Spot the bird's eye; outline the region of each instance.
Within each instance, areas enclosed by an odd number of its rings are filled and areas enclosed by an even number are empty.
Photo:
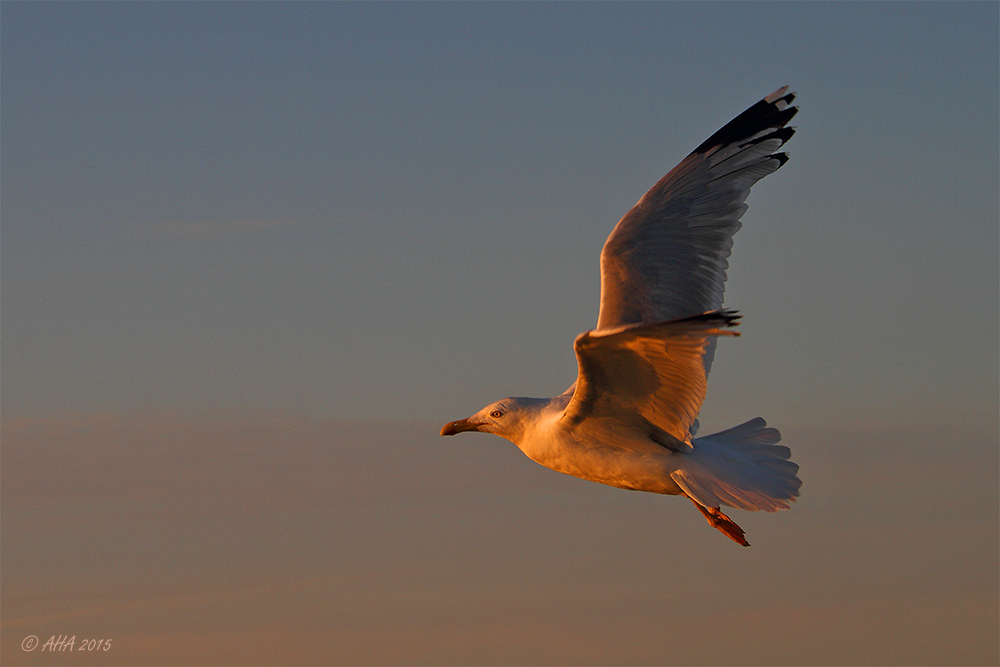
[[[490,413],[490,416],[497,419],[503,416],[503,411],[499,410],[495,410]]]

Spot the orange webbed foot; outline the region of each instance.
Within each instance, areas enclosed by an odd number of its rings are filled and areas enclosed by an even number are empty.
[[[746,539],[743,529],[734,522],[717,507],[706,508],[689,497],[702,514],[705,516],[709,524],[742,546],[749,547],[750,545]]]

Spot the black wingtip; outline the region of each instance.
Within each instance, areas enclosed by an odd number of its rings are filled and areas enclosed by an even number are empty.
[[[720,326],[732,327],[739,325],[739,321],[742,317],[737,310],[727,309],[720,309],[676,320],[678,322],[702,322],[714,324]]]
[[[760,136],[748,143],[748,145],[755,144],[774,139],[779,140],[781,144],[786,143],[794,135],[796,130],[795,127],[789,126],[785,126],[768,133]]]
[[[712,135],[694,150],[693,153],[705,153],[715,147],[742,142],[769,128],[780,128],[775,132],[769,133],[768,138],[776,137],[786,141],[794,133],[794,129],[785,127],[798,111],[798,107],[790,106],[795,97],[795,93],[788,93],[771,101],[771,95],[759,101],[747,109]]]

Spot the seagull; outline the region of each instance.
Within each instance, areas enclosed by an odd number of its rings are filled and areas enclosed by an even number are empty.
[[[788,447],[778,444],[781,434],[759,417],[718,433],[697,437],[699,411],[706,395],[707,379],[719,336],[735,336],[740,314],[722,307],[728,260],[752,184],[780,168],[789,158],[779,150],[796,131],[787,125],[797,111],[786,85],[756,103],[712,135],[653,186],[617,224],[602,248],[600,305],[597,327],[575,338],[578,377],[566,392],[551,398],[508,397],[490,404],[471,416],[445,425],[441,436],[470,431],[492,433],[513,442],[529,459],[559,472],[619,488],[688,497],[711,525],[742,546],[749,546],[743,529],[721,511],[722,506],[751,511],[787,509],[798,496],[801,484]]]

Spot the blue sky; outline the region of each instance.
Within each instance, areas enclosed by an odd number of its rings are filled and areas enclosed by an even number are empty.
[[[772,399],[790,385],[823,415],[833,401],[848,409],[937,404],[941,385],[967,386],[969,398],[995,392],[996,338],[996,95],[989,6],[673,5],[246,5],[10,5],[7,21],[21,28],[4,46],[4,205],[5,411],[12,413],[207,405],[274,407],[324,416],[437,419],[468,410],[467,394],[560,392],[575,372],[570,341],[596,321],[599,248],[616,221],[658,177],[735,113],[783,83],[794,86],[802,106],[789,169],[758,187],[734,256],[727,301],[744,312],[747,336],[719,361],[741,378],[752,372]],[[759,349],[769,368],[743,367]],[[950,354],[933,354],[947,339]]]
[[[322,3],[3,3],[0,49],[2,364],[5,512],[4,617],[29,620],[47,612],[32,578],[13,591],[9,581],[36,520],[79,511],[104,528],[72,538],[101,552],[116,543],[109,517],[141,524],[186,491],[193,463],[169,453],[190,438],[219,471],[235,455],[281,497],[314,467],[330,471],[331,484],[365,479],[347,503],[389,535],[401,535],[390,508],[411,504],[463,526],[477,519],[448,503],[487,508],[502,496],[540,536],[554,523],[634,511],[616,541],[675,504],[657,497],[640,500],[538,470],[499,440],[435,440],[436,428],[504,395],[549,396],[564,390],[576,373],[571,340],[597,322],[599,248],[618,219],[663,174],[732,116],[781,85],[791,85],[801,108],[787,166],[755,187],[731,261],[726,304],[743,312],[742,337],[720,343],[701,420],[707,432],[761,415],[780,428],[803,470],[803,499],[787,514],[751,518],[776,549],[815,535],[821,522],[904,506],[917,514],[925,497],[944,498],[969,557],[959,581],[944,582],[933,594],[996,610],[998,381],[998,15],[995,3]],[[139,503],[131,520],[109,512],[98,488],[71,482],[68,468],[40,493],[28,471],[44,470],[58,450],[87,467],[114,462],[121,496]],[[287,541],[309,554],[307,534],[334,520],[320,508],[340,501],[319,491],[309,503],[268,509],[268,517],[303,517]],[[596,662],[609,658],[598,651],[495,654],[473,641],[454,661]],[[903,582],[937,571],[935,556],[913,554],[913,534],[872,557],[876,563],[898,561]],[[258,511],[238,487],[195,486],[207,502],[227,504],[250,536]],[[266,571],[297,591],[296,571],[329,583],[342,574],[284,553]],[[175,523],[177,542],[199,550],[222,518],[210,514]],[[725,549],[679,506],[676,537],[696,540],[692,553]],[[388,492],[400,479],[378,475],[384,455],[422,481],[406,499]],[[870,514],[841,540],[864,554],[882,525]],[[549,484],[588,509],[546,515]],[[441,497],[463,475],[500,482],[488,499],[465,486]],[[442,653],[401,650],[374,662],[449,661]],[[931,642],[926,654],[877,653],[876,663],[956,655]],[[837,607],[845,616],[891,618],[889,593],[864,612]],[[792,586],[804,600],[828,590],[800,571]],[[57,559],[57,542],[25,552],[24,563]],[[699,655],[696,642],[677,662],[733,661],[733,655]],[[994,634],[969,640],[988,661],[998,655]],[[332,453],[314,459],[302,447],[327,433]],[[374,511],[359,489],[380,489],[394,500]],[[927,636],[920,622],[898,622],[899,637]],[[151,476],[163,497],[129,495]],[[374,440],[385,448],[345,456],[352,443]],[[246,433],[248,450],[238,455],[223,444]],[[635,659],[670,662],[653,644]],[[712,587],[707,564],[688,585]],[[105,575],[129,592],[134,581],[119,572]],[[257,561],[247,561],[246,581],[260,579]],[[228,560],[203,550],[210,571]],[[747,661],[781,659],[759,647]],[[120,661],[143,662],[121,642]],[[475,544],[502,555],[483,532]],[[464,569],[445,587],[469,585]],[[792,652],[786,660],[810,663],[810,654]],[[187,571],[175,570],[176,581],[192,587]],[[463,597],[477,619],[490,614]],[[395,621],[371,621],[388,634]],[[122,449],[98,447],[105,435]]]

